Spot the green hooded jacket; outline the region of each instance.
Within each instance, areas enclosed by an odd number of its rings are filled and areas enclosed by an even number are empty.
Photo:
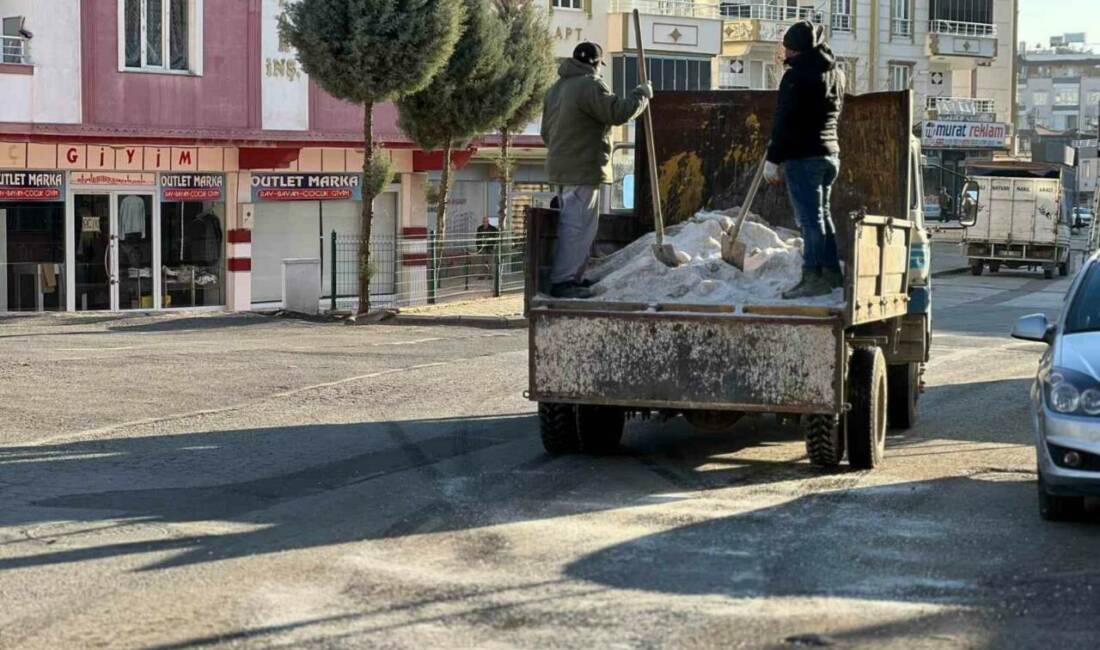
[[[612,182],[610,130],[612,126],[623,125],[641,114],[647,105],[647,99],[636,88],[630,97],[620,98],[614,95],[597,75],[594,67],[568,58],[559,65],[559,78],[546,94],[541,127],[541,135],[548,152],[546,166],[549,183],[561,185],[595,185]]]

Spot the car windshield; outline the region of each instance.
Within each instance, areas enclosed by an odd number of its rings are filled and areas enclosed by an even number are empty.
[[[1072,301],[1066,318],[1064,332],[1071,333],[1094,331],[1100,331],[1100,264],[1093,264],[1082,281]]]

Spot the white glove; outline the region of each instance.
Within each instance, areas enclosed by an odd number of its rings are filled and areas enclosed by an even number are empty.
[[[782,171],[779,165],[766,160],[764,170],[764,178],[769,184],[776,185],[783,183]]]
[[[647,81],[644,83],[637,86],[634,92],[639,95],[646,97],[648,99],[652,99],[654,95],[653,87],[651,83]]]

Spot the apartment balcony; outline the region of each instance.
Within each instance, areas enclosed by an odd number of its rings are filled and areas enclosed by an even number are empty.
[[[790,7],[767,4],[747,4],[724,2],[721,7],[722,16],[725,20],[723,32],[724,51],[751,43],[779,44],[787,30],[794,22],[804,19],[817,23],[825,22],[825,13],[813,7]]]
[[[994,100],[985,98],[931,96],[926,98],[926,112],[928,120],[959,121],[974,121],[989,122],[996,121],[996,106]]]
[[[0,64],[30,64],[28,43],[26,38],[18,36],[0,36]]]
[[[961,67],[968,67],[980,60],[990,60],[997,56],[998,45],[996,27],[992,24],[967,22],[952,20],[931,19],[929,23],[928,34],[928,54],[933,57],[940,57],[961,63]]]
[[[702,0],[698,1],[686,0],[611,0],[609,13],[629,14],[636,8],[640,14],[676,17],[713,19],[717,19],[720,13],[718,1],[712,0]]]

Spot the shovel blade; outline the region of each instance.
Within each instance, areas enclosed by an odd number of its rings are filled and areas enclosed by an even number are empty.
[[[691,259],[690,255],[682,251],[678,250],[671,244],[666,243],[661,245],[653,244],[652,249],[654,257],[663,264],[669,267],[674,268],[689,263]]]
[[[744,270],[744,264],[747,253],[747,247],[743,242],[733,240],[728,234],[724,233],[721,241],[722,255],[723,260],[732,265],[740,270]]]

